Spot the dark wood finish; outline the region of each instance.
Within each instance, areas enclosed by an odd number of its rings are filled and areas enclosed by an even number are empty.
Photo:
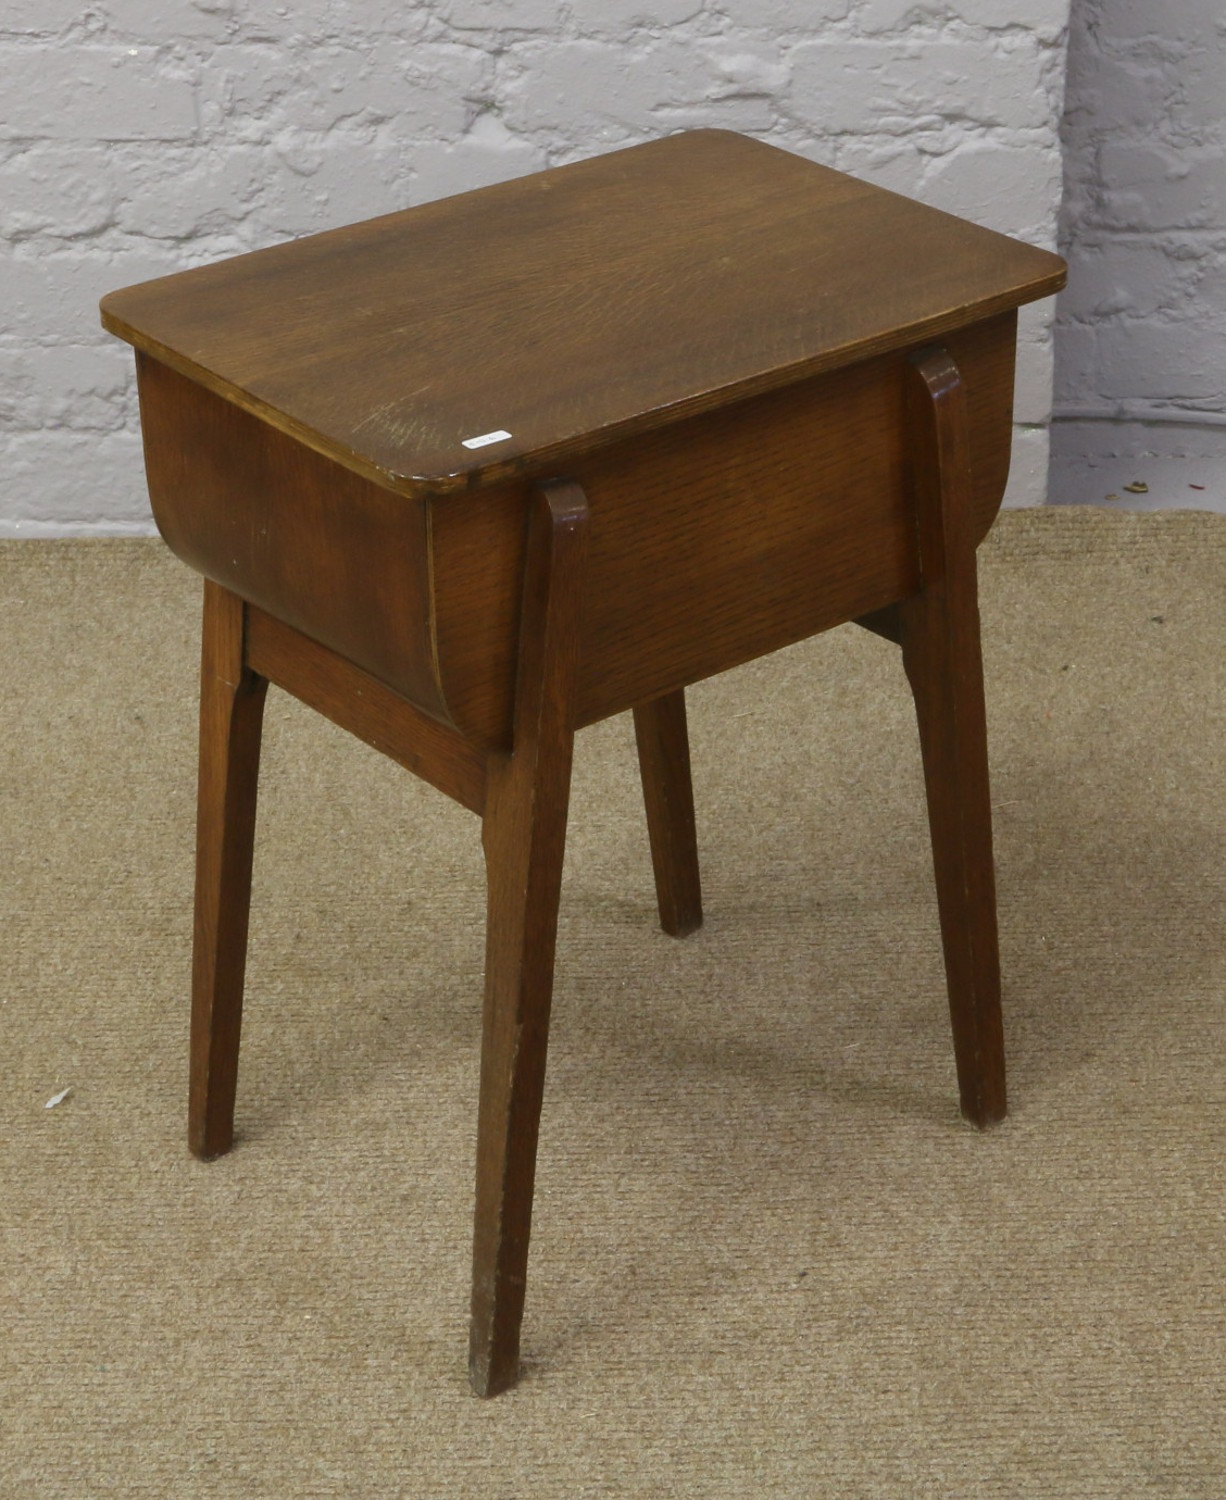
[[[662,925],[679,934],[702,920],[683,690],[688,684],[852,618],[900,645],[919,720],[962,1110],[982,1124],[1006,1108],[974,551],[1001,505],[1009,459],[1017,307],[1063,284],[1061,260],[759,143],[704,130],[119,291],[103,301],[103,323],[136,346],[149,493],[166,542],[206,579],[192,1059],[191,1148],[207,1156],[228,1149],[232,1134],[263,691],[271,679],[483,816],[489,897],[469,1366],[474,1390],[491,1395],[515,1380],[523,1306],[574,730],[633,707]]]
[[[543,1089],[574,730],[574,686],[577,673],[588,515],[585,496],[575,484],[546,484],[534,498],[524,578],[513,752],[490,756],[488,801],[482,828],[488,875],[486,987],[482,1049],[470,1339],[470,1382],[478,1395],[494,1395],[515,1381],[524,1298],[538,1128]]]
[[[142,427],[149,492],[159,530],[173,551],[195,569],[360,666],[431,716],[446,721],[448,713],[438,681],[433,638],[428,520],[425,503],[393,494],[319,454],[144,354],[137,353]]]
[[[129,288],[103,299],[103,320],[110,330],[304,444],[402,494],[436,494],[496,483],[518,474],[572,472],[577,458],[655,427],[938,337],[1059,289],[1065,272],[1059,258],[772,147],[723,131],[698,130]],[[498,429],[512,433],[509,441],[470,451],[462,441]]]
[[[263,706],[267,683],[244,664],[244,607],[242,601],[208,579],[204,583],[196,878],[193,953],[189,1112],[189,1145],[194,1154],[208,1159],[227,1152],[232,1143],[246,953]]]
[[[247,656],[249,667],[476,813],[485,811],[486,757],[473,743],[426,715],[358,667],[256,607],[248,607]]]
[[[986,728],[978,609],[974,530],[971,515],[966,401],[957,365],[943,349],[919,357],[907,388],[921,588],[898,606],[903,659],[915,699],[923,759],[949,999],[962,1112],[980,1126],[1001,1119],[1007,1111]]]
[[[916,585],[903,479],[902,392],[906,345],[939,328],[969,383],[976,516],[985,532],[999,504],[1007,471],[1016,306],[1063,275],[1059,260],[771,148],[719,132],[697,132],[115,294],[104,302],[104,321],[138,345],[149,488],[162,535],[191,565],[348,658],[418,707],[487,747],[509,747],[516,613],[529,483],[512,477],[566,464],[592,503],[593,584],[585,629],[579,722],[601,718],[905,596]],[[515,434],[537,434],[513,461],[459,449],[460,437],[503,421],[477,416],[488,383],[533,407]],[[405,466],[449,445],[462,454],[462,470],[404,480]],[[497,307],[499,338],[468,345],[485,307]],[[642,565],[649,546],[668,553],[665,567]],[[639,196],[633,215],[616,207],[633,189]],[[658,195],[676,209],[648,215]],[[694,256],[717,236],[722,253]],[[684,568],[673,545],[685,534]]]
[[[702,924],[701,890],[685,701],[683,689],[634,707],[634,721],[661,927],[671,936],[684,937]]]
[[[579,688],[579,723],[588,724],[904,597],[918,586],[904,434],[905,355],[884,356],[722,412],[682,422],[581,462],[572,472],[587,494],[592,512],[591,563]],[[526,492],[520,485],[431,503],[430,533],[439,687],[451,721],[481,743],[506,744],[509,735],[514,633]],[[985,535],[1004,495],[1010,447],[1016,316],[1009,312],[951,337],[949,346],[970,385],[975,527]]]
[[[903,414],[906,356],[891,354],[716,414],[693,418],[586,461],[576,473],[592,506],[592,556],[579,690],[579,722],[585,725],[912,593],[918,579],[907,487]],[[488,748],[510,745],[515,640],[529,485],[518,483],[459,498],[424,501],[394,495],[291,440],[143,354],[139,362],[147,473],[158,524],[170,546],[195,568],[353,662],[425,713]],[[1016,314],[1005,313],[950,337],[949,346],[970,387],[974,526],[981,537],[996,514],[1007,478]]]

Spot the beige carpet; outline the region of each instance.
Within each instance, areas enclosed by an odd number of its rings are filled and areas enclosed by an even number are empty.
[[[691,717],[708,924],[682,945],[657,931],[629,721],[613,720],[580,737],[520,1388],[490,1404],[467,1394],[465,1344],[483,908],[477,820],[281,695],[270,697],[237,1151],[208,1167],[188,1158],[183,1125],[195,745],[197,582],[155,543],[13,543],[0,547],[0,1023],[0,1496],[7,1497],[711,1497],[1215,1497],[1226,1491],[1226,519],[1059,511],[1005,515],[981,555],[1012,1117],[984,1136],[958,1119],[912,710],[893,648],[849,627],[692,690]]]

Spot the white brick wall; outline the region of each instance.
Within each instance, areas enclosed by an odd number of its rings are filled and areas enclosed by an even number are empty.
[[[428,0],[402,7],[351,0],[3,0],[0,28],[0,530],[23,535],[149,529],[129,351],[100,332],[96,301],[106,289],[686,127],[712,124],[738,129],[1044,245],[1052,245],[1060,187],[1058,132],[1068,0],[1028,0],[1024,8],[982,0]],[[1019,381],[1013,503],[1043,499],[1051,386],[1050,307],[1026,315]]]
[[[1101,498],[1101,485],[1078,495],[1089,463],[1114,454],[1129,457],[1151,453],[1214,457],[1226,473],[1226,15],[1220,0],[1077,0],[1070,44],[1068,110],[1064,126],[1066,186],[1060,241],[1070,261],[1070,284],[1060,299],[1056,337],[1058,410],[1052,476],[1056,499]]]

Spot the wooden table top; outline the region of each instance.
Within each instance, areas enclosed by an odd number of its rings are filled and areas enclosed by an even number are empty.
[[[567,460],[606,443],[955,329],[1059,290],[1066,272],[1060,258],[732,132],[697,130],[134,286],[102,300],[105,328],[331,458],[403,494],[440,494],[492,484],[518,473],[563,472]]]

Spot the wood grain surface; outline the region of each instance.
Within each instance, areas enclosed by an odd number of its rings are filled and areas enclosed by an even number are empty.
[[[496,1395],[515,1381],[525,1292],[539,1122],[543,1093],[574,734],[573,700],[588,537],[588,505],[578,485],[561,483],[544,486],[533,496],[519,644],[514,750],[489,757],[488,792],[483,828],[488,894],[485,993],[479,1104],[469,1368],[471,1387],[482,1396]]]
[[[204,584],[190,1061],[189,1147],[197,1155],[206,1159],[226,1153],[232,1145],[245,971],[262,725],[267,682],[246,666],[244,645],[245,609],[242,601],[208,579]]]
[[[446,493],[551,470],[610,442],[885,352],[930,339],[1055,291],[1065,280],[1060,258],[759,142],[724,131],[697,130],[114,292],[102,301],[106,328],[337,462],[405,494]],[[500,430],[511,436],[475,449],[464,442]]]
[[[961,1108],[967,1118],[981,1127],[1003,1118],[1007,1110],[986,720],[977,589],[976,536],[971,519],[969,441],[965,392],[957,365],[944,349],[933,350],[912,365],[907,383],[909,433],[921,587],[897,607],[903,662],[914,695],[919,728]]]
[[[684,691],[678,690],[634,707],[633,714],[660,920],[663,930],[673,937],[684,937],[702,925],[701,887],[687,722]]]
[[[425,502],[394,494],[323,456],[145,354],[137,354],[142,430],[149,495],[160,532],[175,554],[208,577],[347,658],[437,718],[448,717],[437,681],[431,620],[429,543]]]
[[[574,734],[580,726],[633,707],[662,926],[680,936],[702,917],[684,686],[852,618],[900,643],[919,721],[962,1109],[980,1125],[1004,1115],[1005,1088],[975,550],[1001,503],[1009,463],[1017,307],[1063,284],[1060,259],[726,131],[689,133],[133,288],[104,300],[104,323],[136,345],[149,490],[163,536],[206,580],[192,1060],[191,1145],[202,1156],[226,1151],[232,1136],[263,689],[274,680],[483,816],[488,912],[470,1333],[470,1383],[485,1396],[513,1384],[518,1366]]]
[[[255,606],[247,606],[247,661],[250,668],[476,813],[485,811],[486,759],[481,750],[451,728],[424,714],[411,702],[345,658]]]
[[[571,475],[583,485],[591,510],[591,543],[577,707],[582,726],[903,598],[918,587],[919,573],[905,431],[908,356],[900,351],[656,431],[576,462]],[[481,744],[509,742],[517,615],[525,530],[526,487],[522,483],[429,505],[438,690],[450,720]],[[1016,319],[1008,312],[950,336],[946,345],[963,373],[970,418],[971,467],[968,524],[978,540],[1001,505],[1009,461]]]

